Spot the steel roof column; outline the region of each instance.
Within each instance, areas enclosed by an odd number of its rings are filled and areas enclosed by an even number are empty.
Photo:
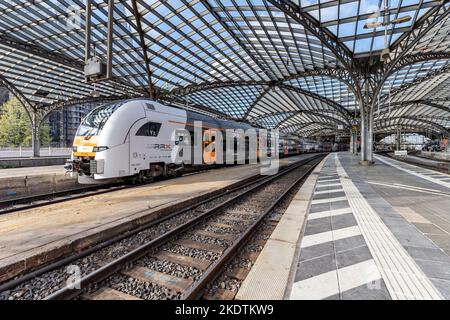
[[[396,150],[399,150],[397,151],[401,150],[401,132],[400,127],[397,131],[397,140],[396,138],[397,142],[396,140],[397,147],[396,145]]]
[[[357,131],[353,130],[353,127],[350,131],[350,152],[354,155],[358,154],[357,153]]]
[[[33,157],[39,157],[40,155],[40,141],[39,136],[41,120],[39,118],[36,111],[34,109],[31,115],[32,136],[32,143]]]
[[[361,156],[360,164],[365,165],[369,165],[373,164],[373,122],[374,118],[372,110],[371,96],[372,92],[370,86],[370,75],[367,75],[365,78],[361,87],[362,90],[358,90],[357,95],[358,102],[360,110],[360,114]]]

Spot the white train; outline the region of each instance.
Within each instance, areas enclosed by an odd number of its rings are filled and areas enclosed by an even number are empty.
[[[67,171],[78,173],[78,182],[83,183],[97,183],[106,182],[117,179],[129,178],[140,180],[150,179],[157,176],[174,176],[196,166],[182,163],[175,163],[173,154],[178,152],[177,146],[187,132],[193,142],[194,128],[194,121],[202,121],[202,131],[208,130],[213,133],[227,129],[252,129],[250,125],[238,122],[221,120],[201,114],[170,106],[163,105],[156,101],[144,99],[134,99],[101,106],[91,111],[83,120],[79,127],[74,140],[72,156],[65,167]],[[300,154],[302,150],[302,140],[296,136],[280,135],[278,148],[281,156]],[[202,166],[215,163],[216,157],[214,135],[204,134],[203,139],[203,157],[205,161]],[[307,151],[318,151],[309,140],[307,146]],[[265,151],[258,145],[258,154]],[[248,151],[248,141],[245,147]]]

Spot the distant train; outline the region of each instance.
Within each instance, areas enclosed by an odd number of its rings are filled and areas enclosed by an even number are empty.
[[[201,166],[215,164],[217,154],[215,137],[218,131],[223,132],[227,129],[241,129],[245,131],[253,128],[257,133],[261,130],[244,123],[217,119],[212,117],[171,106],[167,106],[153,100],[141,99],[134,99],[101,106],[93,110],[84,118],[77,131],[74,141],[71,159],[65,165],[66,170],[70,172],[76,172],[80,183],[97,183],[126,178],[142,181],[159,176],[175,176],[194,167],[194,160],[187,163],[174,163],[174,153],[177,153],[183,141],[187,139],[186,135],[190,135],[190,141],[194,141],[195,121],[201,121],[203,134],[202,156],[204,160]],[[322,146],[314,141],[301,138],[290,135],[279,134],[278,152],[280,156],[288,156],[311,152],[325,151]],[[269,150],[271,145],[262,146],[258,143],[257,149],[258,155]],[[246,155],[248,155],[249,142],[245,140]],[[236,155],[239,145],[235,142],[233,147]],[[227,142],[222,142],[224,147]]]

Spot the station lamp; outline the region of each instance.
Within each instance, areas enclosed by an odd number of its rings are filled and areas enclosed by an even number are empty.
[[[94,98],[98,98],[100,95],[98,91],[94,90],[90,92],[90,96]]]
[[[390,50],[388,46],[387,33],[387,27],[388,25],[392,25],[404,23],[409,21],[413,18],[409,15],[399,17],[390,21],[389,19],[389,15],[388,10],[389,12],[388,2],[389,1],[385,0],[385,9],[384,7],[385,12],[383,22],[377,21],[371,21],[367,22],[364,26],[364,29],[368,29],[377,28],[381,26],[384,26],[384,41],[385,43],[384,48],[381,53],[380,58],[381,61],[385,61],[389,59],[390,55]]]
[[[383,23],[378,21],[370,21],[372,22],[367,22],[364,26],[364,27],[362,28],[367,29],[377,28],[383,25]]]
[[[411,20],[412,18],[411,16],[407,15],[408,16],[404,16],[394,19],[391,21],[387,23],[382,22],[378,21],[371,21],[366,23],[363,28],[366,29],[370,29],[377,28],[381,26],[386,26],[390,24],[399,24],[407,22]]]
[[[387,26],[392,25],[404,23],[409,21],[413,18],[409,15],[399,17],[390,21],[390,14],[389,12],[390,8],[389,4],[389,0],[384,0],[384,14],[383,21],[369,21],[364,24],[364,29],[370,29],[377,28],[384,25],[384,48],[381,53],[380,57],[380,61],[385,61],[389,59],[390,55],[390,50],[388,45],[387,32]],[[379,10],[372,16],[378,19],[379,15]]]
[[[89,95],[94,98],[96,98],[100,97],[100,93],[96,90],[96,86],[94,82],[94,87],[92,91],[91,91]]]
[[[391,23],[394,24],[398,24],[407,22],[411,20],[412,18],[412,17],[408,15],[406,16],[400,17],[392,20]]]

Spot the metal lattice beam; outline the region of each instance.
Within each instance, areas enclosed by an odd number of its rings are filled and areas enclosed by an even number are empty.
[[[347,121],[332,117],[332,116],[324,114],[317,112],[301,110],[299,111],[294,111],[292,115],[293,116],[304,114],[307,115],[313,115],[330,121],[337,124],[341,124],[345,126],[349,126],[349,124]],[[281,121],[277,124],[276,128],[279,128],[292,119],[288,118]]]
[[[267,0],[304,27],[309,32],[320,40],[323,44],[329,48],[340,62],[349,69],[351,68],[353,55],[347,47],[341,43],[337,37],[328,30],[321,26],[320,22],[313,18],[310,14],[303,11],[301,7],[292,1],[288,0]]]
[[[351,116],[347,110],[342,106],[334,101],[322,96],[307,90],[304,90],[300,88],[289,85],[280,85],[276,86],[289,91],[297,92],[296,93],[310,97],[328,105],[334,109],[345,119],[346,119],[349,124]],[[259,103],[255,103],[248,108],[246,112],[245,119],[247,119],[251,112]],[[272,86],[269,90],[273,88]],[[259,98],[258,102],[261,100]]]
[[[411,88],[415,87],[419,84],[434,78],[441,75],[449,72],[450,70],[450,64],[448,64],[443,67],[429,72],[424,76],[417,77],[414,81],[407,83],[403,84],[399,87],[390,91],[391,98],[398,94],[400,94],[406,91]],[[389,94],[385,94],[380,97],[380,101],[384,101],[389,98]]]
[[[185,100],[180,97],[170,96],[172,97],[162,97],[161,100],[166,102],[170,104],[173,103],[177,107],[185,108],[187,109],[191,108],[192,109],[196,109],[204,112],[208,114],[214,115],[220,118],[227,119],[237,120],[238,119],[233,119],[228,115],[217,110],[208,107],[203,105],[192,103],[187,104]]]
[[[395,72],[404,67],[410,65],[421,62],[435,60],[450,60],[450,51],[447,51],[443,52],[431,52],[411,54],[404,56],[400,59],[397,62],[392,72]]]
[[[311,113],[316,115],[320,115],[325,114],[325,115],[330,114],[330,110],[313,110],[315,111],[307,110],[291,110],[287,111],[280,111],[261,115],[252,119],[252,121],[258,122],[263,120],[267,118],[280,116],[287,115],[292,116],[298,113],[304,112],[305,113]],[[337,119],[343,122],[347,125],[346,120],[344,119],[334,118]]]
[[[189,85],[184,87],[178,87],[160,94],[165,95],[185,95],[200,91],[214,89],[223,87],[242,86],[258,85],[277,86],[292,80],[309,77],[322,76],[333,78],[342,82],[351,87],[354,83],[348,71],[342,68],[327,68],[308,70],[286,77],[276,81],[263,81],[259,80],[241,81],[229,81],[209,82]]]
[[[27,110],[35,110],[35,106],[27,99],[23,93],[19,90],[9,81],[4,77],[0,75],[0,84],[4,86],[10,92],[24,105]]]
[[[361,32],[360,22],[370,18],[370,14],[361,9],[362,1],[336,0],[307,3],[291,0],[170,1],[116,0],[112,17],[115,22],[113,56],[115,80],[97,84],[96,90],[103,96],[127,95],[137,96],[158,94],[161,100],[178,103],[194,102],[190,107],[224,118],[242,118],[250,121],[275,114],[274,118],[267,118],[264,123],[271,126],[285,119],[277,114],[285,110],[294,115],[297,109],[308,109],[315,122],[328,122],[327,115],[346,122],[354,116],[348,111],[361,106],[365,117],[375,110],[379,90],[386,90],[385,80],[391,75],[396,88],[391,93],[395,100],[406,99],[406,104],[390,103],[395,111],[410,105],[410,111],[427,117],[434,114],[445,116],[449,109],[433,99],[446,95],[448,66],[422,76],[426,67],[434,70],[450,60],[448,34],[449,0],[411,3],[400,2],[388,9],[388,14],[396,18],[403,13],[411,14],[412,22],[393,26],[388,29],[390,40],[403,33],[390,47],[392,55],[388,62],[379,62],[381,29]],[[82,22],[72,30],[63,24],[71,17],[68,8],[72,0],[54,2],[11,0],[1,6],[0,37],[0,74],[37,109],[47,110],[79,97],[80,104],[90,98],[92,86],[83,82],[84,41]],[[93,2],[92,42],[99,57],[105,56],[105,43],[108,9],[111,0]],[[386,96],[382,96],[380,118],[388,116],[385,110]],[[85,4],[82,0],[74,0],[82,16]],[[355,29],[341,32],[341,26],[355,24]],[[355,13],[342,15],[344,5]],[[426,89],[422,94],[415,87]],[[281,88],[274,93],[271,88]]]
[[[390,46],[391,55],[390,62],[386,64],[384,72],[387,78],[397,66],[397,64],[418,42],[422,37],[447,18],[450,14],[450,6],[446,5],[450,0],[443,0],[441,4],[435,7],[430,9],[419,19],[411,26],[410,32],[405,33]]]
[[[86,104],[90,104],[115,101],[120,100],[130,99],[130,96],[122,95],[110,95],[112,96],[89,97],[78,99],[73,99],[65,101],[61,101],[48,105],[44,106],[42,109],[47,113],[69,107]]]
[[[202,91],[228,87],[247,86],[272,85],[272,82],[262,81],[220,81],[218,82],[214,82],[189,85],[185,87],[175,88],[163,94],[164,96],[179,95],[186,95]]]
[[[82,71],[84,67],[83,63],[77,60],[65,56],[61,54],[56,54],[37,45],[30,44],[15,38],[10,35],[2,34],[0,32],[0,43],[4,44],[12,48],[20,50],[27,53],[41,57],[41,58],[50,60],[55,62],[60,63],[68,67],[76,69]]]
[[[350,123],[348,119],[350,119],[352,116],[343,106],[339,104],[334,101],[322,96],[322,95],[317,94],[310,91],[304,90],[300,88],[288,85],[282,85],[279,87],[301,94],[305,95],[318,100],[328,105],[329,105],[336,110],[339,114],[343,116],[344,119],[347,119],[348,123]]]
[[[300,132],[300,131],[305,129],[312,125],[319,125],[325,128],[327,128],[335,130],[337,128],[335,128],[331,126],[332,124],[328,122],[319,121],[312,121],[308,122],[304,122],[287,126],[281,129],[284,131],[289,132]]]
[[[145,41],[144,34],[141,21],[141,16],[138,9],[137,0],[131,0],[133,11],[134,16],[136,21],[137,33],[138,31],[140,45],[143,51],[145,68],[147,74],[148,80],[148,86],[149,86],[147,90],[151,98],[155,98],[155,94],[156,94],[154,86],[152,80],[152,72],[150,68],[150,60],[148,56],[147,46]]]
[[[9,35],[0,34],[0,43],[4,44],[12,48],[17,49],[30,54],[41,58],[47,60],[58,63],[66,67],[83,72],[84,68],[84,64],[83,62],[66,56],[60,53],[54,53],[37,45],[31,44],[28,43],[15,38]],[[138,92],[142,92],[142,88],[137,88],[130,86],[130,84],[121,79],[117,78],[113,78],[112,81],[117,85],[123,88],[123,90],[126,90]]]
[[[259,96],[255,100],[247,109],[244,115],[243,120],[247,120],[250,113],[258,104],[261,100],[272,88],[271,86],[265,86]]]
[[[450,113],[450,106],[446,106],[439,104],[439,100],[418,99],[420,100],[418,100],[398,101],[384,104],[380,106],[381,110],[380,114],[383,115],[389,112],[388,108],[389,109],[390,107],[390,112],[393,112],[400,109],[410,106],[415,105],[420,105],[420,104],[424,105],[440,110],[445,111]],[[376,115],[378,115],[377,112]]]
[[[330,135],[334,135],[334,129],[330,127],[325,127],[321,128],[312,130],[309,130],[305,132],[308,137],[316,136],[323,131],[331,131]]]
[[[233,38],[239,45],[252,60],[270,80],[275,80],[273,76],[258,60],[251,51],[248,50],[245,45],[235,34],[228,26],[224,21],[221,16],[217,14],[217,13],[211,6],[207,0],[201,0],[201,2],[214,17],[221,25]]]
[[[423,117],[407,116],[398,116],[400,117],[396,117],[377,119],[375,121],[375,127],[379,127],[379,124],[388,123],[389,127],[391,125],[396,125],[400,126],[403,125],[399,122],[402,120],[411,121],[413,122],[425,124],[431,127],[440,128],[438,129],[442,132],[447,132],[447,128],[435,122],[428,120],[421,118]],[[391,123],[392,121],[396,122],[398,123]]]
[[[442,133],[441,129],[435,127],[431,127],[427,126],[427,127],[412,125],[408,125],[402,124],[401,127],[402,133],[422,133],[426,132],[430,130],[436,133]],[[377,130],[376,134],[385,137],[396,133],[399,128],[395,124],[390,126],[377,128]]]

